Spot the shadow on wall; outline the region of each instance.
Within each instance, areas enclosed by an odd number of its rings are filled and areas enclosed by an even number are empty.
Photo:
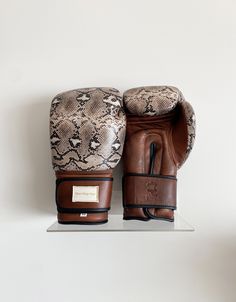
[[[55,186],[55,179],[52,167],[49,134],[49,113],[51,102],[51,97],[41,97],[37,99],[32,97],[29,100],[19,101],[20,105],[15,105],[11,110],[11,115],[14,120],[13,124],[11,125],[10,134],[13,148],[12,152],[17,155],[14,163],[10,163],[16,168],[19,174],[14,176],[10,176],[13,181],[17,182],[20,186],[20,188],[17,200],[13,199],[11,203],[16,211],[25,213],[32,212],[37,213],[39,212],[56,213],[54,196]]]
[[[113,171],[113,188],[111,205],[111,209],[110,214],[119,214],[123,213],[122,200],[122,185],[123,167],[123,161],[121,160],[118,165],[117,165]]]
[[[36,102],[29,104],[28,111],[28,124],[29,122],[28,131],[28,146],[30,163],[32,168],[33,175],[32,182],[32,196],[35,196],[34,202],[32,204],[35,210],[53,213],[55,214],[55,198],[54,194],[55,190],[55,178],[51,162],[50,138],[49,131],[49,114],[51,102],[51,97],[43,98],[40,102]]]

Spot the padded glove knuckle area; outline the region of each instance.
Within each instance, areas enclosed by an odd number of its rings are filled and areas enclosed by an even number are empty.
[[[173,138],[179,137],[179,132],[182,132],[182,137],[187,141],[186,145],[183,150],[179,151],[177,148],[176,153],[181,153],[181,158],[179,158],[179,167],[185,162],[189,155],[193,147],[195,139],[195,114],[193,109],[191,105],[185,100],[183,95],[179,89],[175,87],[171,86],[144,86],[127,90],[124,94],[124,103],[125,109],[128,115],[130,114],[144,117],[147,116],[159,117],[165,114],[169,113],[173,111],[178,111],[179,119],[175,121],[175,128],[173,132]]]
[[[113,88],[86,88],[84,89],[78,89],[59,94],[52,100],[50,115],[50,134],[52,155],[52,159],[54,170],[75,171],[82,171],[105,170],[114,168],[120,160],[123,149],[125,134],[126,118],[122,106],[122,98],[120,92]]]
[[[180,93],[178,89],[174,87],[162,86],[148,86],[146,87],[135,88],[129,90],[124,93],[124,102],[126,107],[130,113],[143,116],[144,115],[152,116],[155,115],[160,115],[168,112],[174,109],[178,102]]]

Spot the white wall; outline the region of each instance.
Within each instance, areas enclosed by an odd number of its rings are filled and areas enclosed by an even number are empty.
[[[92,1],[72,0],[64,1],[0,0],[0,107],[1,159],[0,256],[0,276],[1,300],[5,302],[78,301],[142,301],[209,302],[236,301],[236,220],[235,179],[236,161],[235,125],[236,15],[236,2],[232,0],[201,0],[157,1],[108,0]],[[94,86],[114,86],[122,91],[135,86],[169,84],[179,87],[195,109],[197,117],[197,135],[195,147],[188,161],[179,173],[179,211],[197,230],[193,233],[105,233],[95,234],[65,233],[49,234],[44,231],[55,220],[54,189],[54,175],[51,167],[48,132],[48,117],[51,98],[59,92],[74,88]]]

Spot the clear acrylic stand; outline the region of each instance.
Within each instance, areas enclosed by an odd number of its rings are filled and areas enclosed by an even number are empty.
[[[155,232],[166,231],[194,231],[194,228],[181,217],[176,213],[174,222],[170,222],[158,220],[143,221],[133,220],[123,220],[123,215],[109,215],[109,220],[107,223],[99,225],[68,225],[60,224],[57,222],[53,223],[47,230],[49,232],[119,232],[132,231],[136,232],[141,231]]]
[[[108,222],[104,224],[96,225],[66,225],[55,222],[47,229],[47,232],[128,232],[145,232],[143,231],[152,232],[156,232],[169,231],[173,232],[180,231],[194,231],[194,228],[187,222],[175,211],[175,221],[171,222],[159,220],[142,221],[134,220],[123,220],[123,216],[121,213],[123,212],[122,203],[122,195],[121,191],[113,191],[112,196],[112,209],[109,213],[108,218]]]

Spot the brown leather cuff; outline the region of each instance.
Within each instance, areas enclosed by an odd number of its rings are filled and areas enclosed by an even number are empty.
[[[65,172],[56,172],[57,179],[56,182],[56,201],[58,213],[58,219],[59,223],[83,224],[106,223],[108,215],[107,213],[110,207],[112,188],[112,175],[111,171],[107,171],[79,172],[75,171]]]
[[[152,175],[148,174],[130,174],[125,174],[123,181],[123,206],[127,208],[161,208],[175,210],[176,208],[176,185],[177,179],[173,176]]]
[[[108,220],[108,212],[104,212],[102,213],[86,213],[86,215],[83,213],[74,213],[70,214],[66,213],[58,213],[57,218],[58,216],[58,222],[62,224],[83,224],[87,225],[94,224],[99,224],[106,223]]]

